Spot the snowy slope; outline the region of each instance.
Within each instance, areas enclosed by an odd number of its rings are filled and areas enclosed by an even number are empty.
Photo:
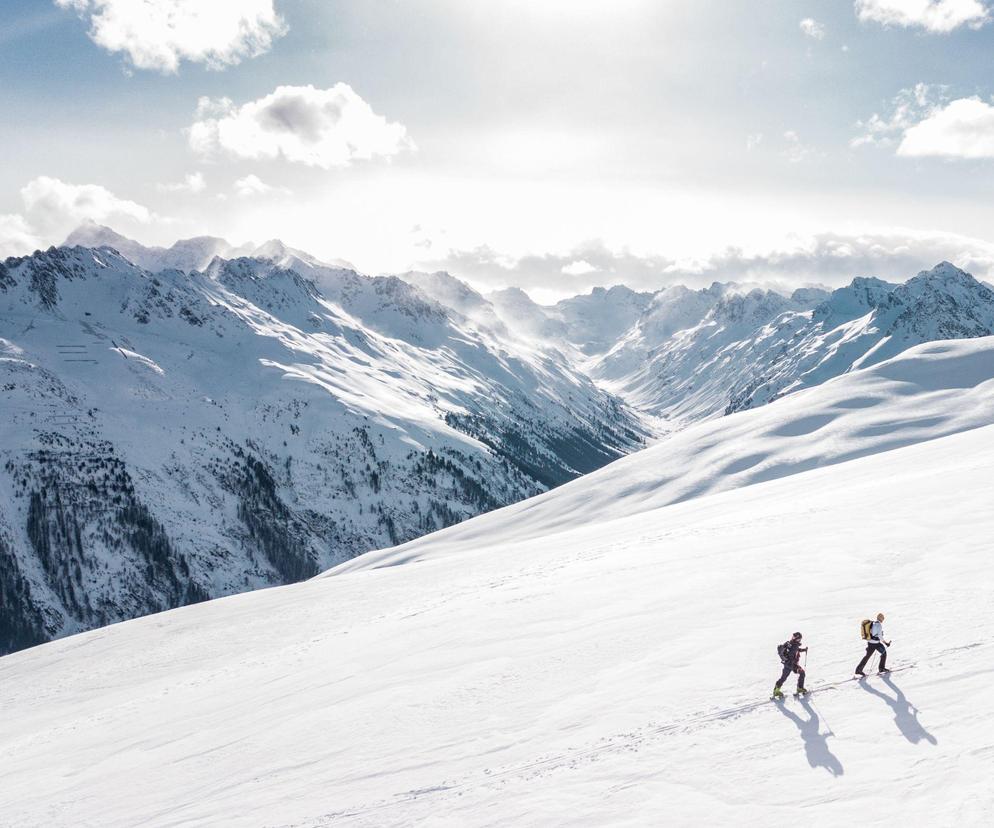
[[[784,398],[771,405],[696,424],[671,435],[647,449],[613,463],[595,474],[500,511],[398,547],[364,555],[334,571],[349,571],[418,560],[481,542],[498,531],[508,541],[522,541],[578,526],[591,525],[694,498],[776,479],[994,423],[994,336],[978,339],[937,342],[918,346],[884,363],[848,374]]]
[[[396,278],[375,278],[302,260],[281,249],[296,270],[271,259],[213,259],[205,271],[148,273],[110,248],[59,248],[0,263],[0,537],[0,651],[208,597],[303,579],[356,554],[411,538],[542,491],[643,445],[648,434],[638,417],[552,353],[502,340]]]
[[[188,607],[58,641],[0,659],[0,815],[11,826],[49,826],[590,825],[977,825],[994,818],[989,773],[994,731],[984,703],[994,668],[990,490],[994,425],[942,436],[942,427],[922,425],[919,443],[648,511],[625,510],[629,494],[618,492],[619,517],[603,510],[597,522],[519,542],[515,538],[518,509],[487,516],[492,532],[436,557],[427,543],[421,563],[348,573]],[[989,340],[970,354],[925,349],[892,366],[887,398],[869,406],[858,373],[835,382],[838,409],[855,413],[835,438],[858,451],[877,405],[910,422],[932,393],[948,419],[958,416],[964,398],[941,391],[950,360],[964,359],[961,391],[994,377]],[[893,677],[845,684],[779,708],[766,700],[778,668],[773,646],[797,628],[806,634],[810,686],[845,679],[862,652],[857,623],[877,610],[887,612]],[[786,400],[723,421],[750,421],[778,408],[793,425]],[[603,470],[580,481],[590,494],[610,483]],[[681,471],[659,456],[660,479]]]

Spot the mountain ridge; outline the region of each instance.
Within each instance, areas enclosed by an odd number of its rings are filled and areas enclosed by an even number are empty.
[[[169,606],[307,577],[359,553],[408,541],[466,518],[540,494],[635,451],[665,433],[775,401],[893,357],[923,342],[994,334],[994,292],[946,261],[900,285],[861,276],[833,292],[805,287],[786,294],[753,285],[715,284],[699,291],[677,286],[645,294],[619,286],[542,307],[514,288],[486,295],[446,272],[372,276],[324,262],[275,240],[250,248],[269,255],[218,256],[214,239],[197,239],[162,250],[211,254],[204,268],[147,270],[113,247],[61,247],[0,263],[0,386],[10,417],[3,430],[0,514],[0,587],[11,618],[0,630],[0,648],[8,649]],[[131,242],[106,231],[101,237],[127,248]]]
[[[638,416],[559,360],[557,351],[521,350],[482,331],[396,277],[371,277],[318,265],[304,274],[268,259],[214,257],[205,271],[145,271],[111,248],[63,247],[0,263],[0,399],[9,415],[0,426],[0,577],[5,596],[0,648],[7,650],[176,605],[305,578],[351,555],[416,535],[545,490],[642,446],[651,433]]]

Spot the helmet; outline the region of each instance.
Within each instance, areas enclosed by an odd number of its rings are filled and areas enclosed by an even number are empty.
[[[801,632],[794,632],[792,636],[792,638],[797,640],[801,640],[802,636]]]

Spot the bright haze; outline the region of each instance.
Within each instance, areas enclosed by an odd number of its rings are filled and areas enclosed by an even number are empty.
[[[671,0],[541,0],[358,2],[315,0],[144,0],[6,0],[0,30],[0,87],[8,116],[0,124],[0,257],[59,243],[82,221],[97,221],[150,245],[208,233],[239,243],[277,238],[320,257],[346,259],[368,273],[444,268],[486,290],[516,284],[543,300],[618,282],[641,288],[735,280],[841,284],[860,274],[899,280],[944,258],[988,280],[994,270],[994,205],[991,201],[994,125],[989,59],[994,41],[994,11],[986,0]]]

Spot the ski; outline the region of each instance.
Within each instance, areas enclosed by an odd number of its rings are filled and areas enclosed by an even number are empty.
[[[823,684],[812,688],[806,688],[806,692],[802,695],[796,693],[790,694],[796,699],[803,698],[811,694],[827,690],[837,689],[852,682],[864,681],[874,677],[879,677],[912,669],[917,665],[913,663],[901,667],[892,669],[882,674],[878,673],[867,674],[863,676],[855,676],[830,683]],[[784,701],[786,697],[786,693],[779,696],[771,696],[769,700],[778,701]]]
[[[911,666],[906,666],[904,667],[890,669],[883,672],[878,672],[868,673],[861,675],[854,675],[851,680],[858,681],[867,680],[874,677],[881,677],[906,670],[911,668]]]

